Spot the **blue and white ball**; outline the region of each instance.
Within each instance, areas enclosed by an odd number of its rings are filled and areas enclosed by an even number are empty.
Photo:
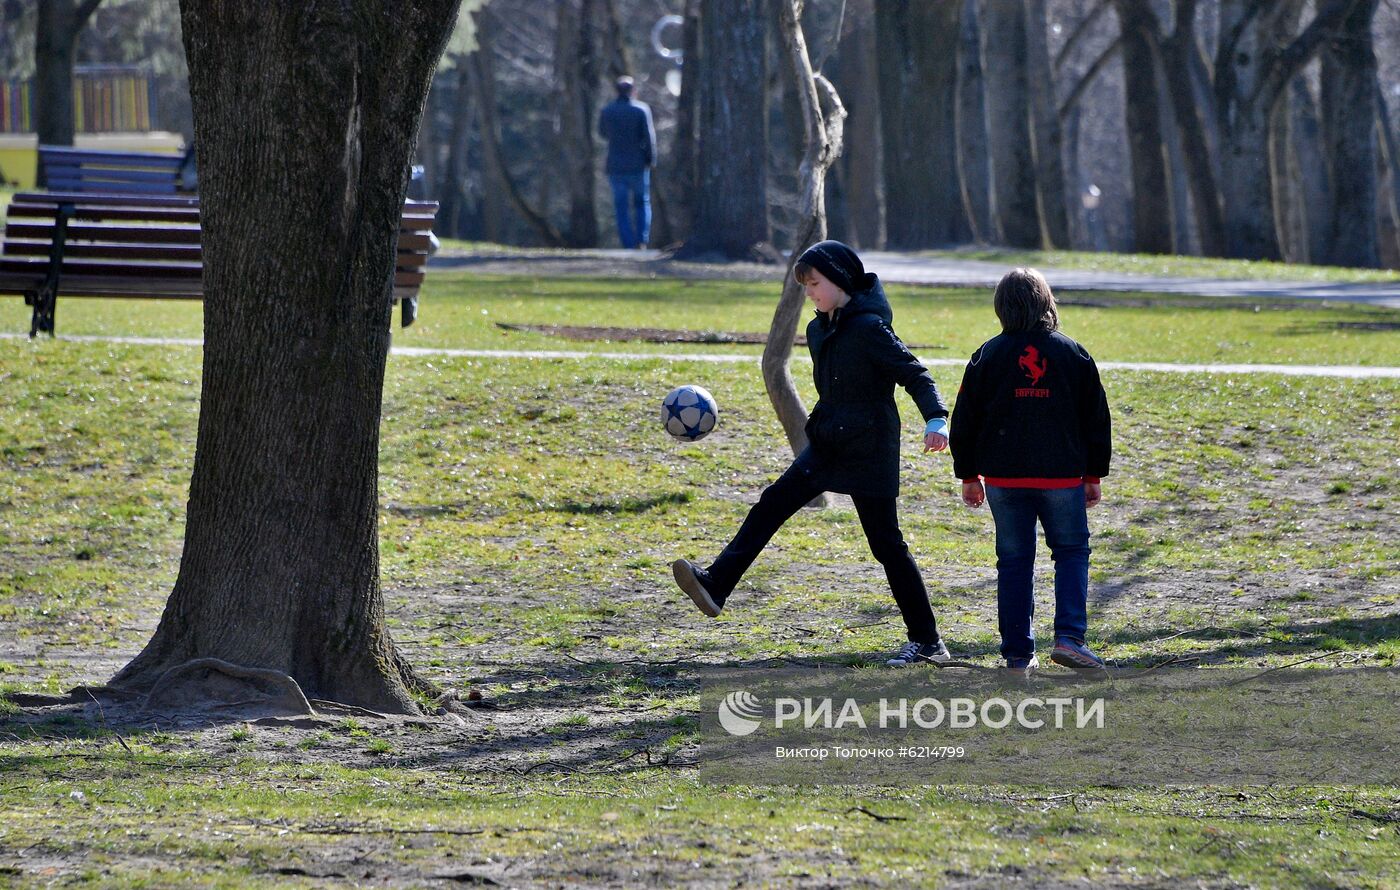
[[[716,427],[718,412],[717,405],[712,395],[703,387],[692,385],[683,385],[674,389],[664,397],[662,408],[662,421],[668,433],[679,440],[696,441],[709,434]]]

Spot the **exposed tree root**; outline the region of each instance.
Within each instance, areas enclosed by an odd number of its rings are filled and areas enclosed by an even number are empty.
[[[145,700],[145,709],[149,711],[178,712],[220,712],[253,711],[262,715],[291,715],[314,716],[315,712],[298,683],[289,675],[281,671],[235,665],[216,658],[197,658],[170,668],[153,685]]]

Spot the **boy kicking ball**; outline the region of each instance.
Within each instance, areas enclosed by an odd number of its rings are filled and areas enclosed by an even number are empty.
[[[941,639],[920,573],[903,537],[897,515],[900,420],[893,394],[896,384],[906,389],[925,419],[924,451],[941,451],[946,447],[947,411],[930,374],[891,330],[892,313],[877,276],[866,272],[856,252],[838,241],[823,241],[802,253],[793,273],[818,311],[806,330],[819,400],[805,425],[810,444],[779,479],[766,488],[731,542],[707,569],[681,558],[671,565],[676,582],[706,616],[718,616],[731,592],[776,531],[797,511],[826,490],[850,494],[873,555],[881,564],[906,626],[908,642],[885,663],[894,667],[952,659]]]

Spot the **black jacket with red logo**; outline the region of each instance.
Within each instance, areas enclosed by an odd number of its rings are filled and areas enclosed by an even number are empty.
[[[1105,476],[1109,470],[1111,447],[1111,422],[1106,398],[1095,362],[1081,345],[1058,331],[1003,333],[980,346],[967,365],[951,419],[950,442],[956,477],[967,480],[981,476],[1035,486],[1036,482]]]

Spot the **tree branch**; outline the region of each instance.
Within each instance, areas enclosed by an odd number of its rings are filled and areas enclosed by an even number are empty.
[[[1313,19],[1305,30],[1276,57],[1267,77],[1262,80],[1257,96],[1271,106],[1281,91],[1300,69],[1308,63],[1324,41],[1340,28],[1343,22],[1359,4],[1360,0],[1329,0],[1324,5],[1320,3]]]
[[[75,9],[74,16],[74,22],[75,30],[81,29],[103,0],[85,0]]]
[[[1088,31],[1108,9],[1110,0],[1099,0],[1098,4],[1077,24],[1057,54],[1054,60],[1054,67],[1057,71],[1065,65],[1069,57],[1082,39],[1086,36]]]
[[[1123,40],[1121,35],[1110,44],[1090,66],[1076,84],[1060,107],[1058,113],[1059,118],[1064,121],[1092,82],[1111,59],[1121,48]]]

